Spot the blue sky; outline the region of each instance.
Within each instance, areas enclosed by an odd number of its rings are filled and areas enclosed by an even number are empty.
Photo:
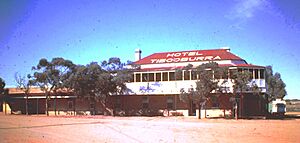
[[[24,75],[31,72],[31,67],[37,64],[39,59],[44,58],[63,57],[71,60],[77,64],[87,64],[92,61],[99,61],[106,60],[110,57],[120,57],[123,62],[134,59],[134,49],[141,48],[143,52],[142,57],[157,52],[203,49],[214,49],[226,46],[230,47],[232,52],[245,59],[250,63],[260,65],[273,65],[273,70],[280,73],[287,86],[288,98],[300,98],[298,91],[300,76],[300,59],[299,55],[300,49],[300,1],[294,0],[285,1],[281,0],[216,0],[212,1],[188,0],[88,0],[83,1],[79,0],[42,0],[38,1],[28,0],[0,0],[0,77],[4,78],[8,87],[15,86],[14,77],[15,71]]]

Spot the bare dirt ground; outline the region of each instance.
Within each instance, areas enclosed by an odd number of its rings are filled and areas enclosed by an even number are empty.
[[[160,142],[164,143],[201,142],[239,142],[248,143],[253,142],[257,143],[262,142],[283,143],[288,142],[299,142],[300,138],[300,119],[292,118],[281,120],[237,120],[215,119],[205,119],[199,120],[194,118],[172,117],[120,117],[98,116],[56,117],[47,117],[43,115],[36,116],[14,115],[6,115],[0,114],[0,143],[13,142],[45,142],[54,143],[77,142],[105,142],[109,143],[114,142]]]

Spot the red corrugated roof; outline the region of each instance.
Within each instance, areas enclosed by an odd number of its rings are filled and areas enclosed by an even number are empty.
[[[233,54],[225,49],[216,49],[212,50],[199,50],[185,51],[169,52],[155,53],[146,57],[141,59],[141,60],[134,62],[134,64],[140,64],[138,65],[149,64],[153,64],[170,63],[189,62],[209,61],[229,60],[244,60],[239,57]]]

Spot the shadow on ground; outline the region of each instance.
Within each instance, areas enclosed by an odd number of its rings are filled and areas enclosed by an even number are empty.
[[[20,129],[25,128],[29,129],[30,128],[38,128],[49,127],[62,126],[66,126],[79,125],[94,124],[106,124],[103,122],[101,122],[97,121],[99,122],[95,122],[81,123],[83,122],[79,123],[72,123],[60,124],[56,124],[42,125],[30,126],[26,126],[10,127],[0,127],[0,130],[17,129]]]

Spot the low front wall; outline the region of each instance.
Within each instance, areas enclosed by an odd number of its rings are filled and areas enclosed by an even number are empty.
[[[91,111],[72,111],[68,110],[70,111],[56,111],[56,115],[63,115],[65,116],[72,115],[70,116],[75,115],[92,115]],[[49,111],[49,115],[55,115],[55,111]]]
[[[9,104],[5,102],[2,102],[2,111],[6,114],[11,114],[11,109]]]
[[[203,111],[206,118],[210,118],[225,117],[230,117],[232,114],[231,110],[217,109],[206,109],[206,111],[204,110],[202,110],[202,113]]]
[[[202,109],[201,112],[201,119],[208,118],[221,118],[228,117],[232,117],[232,112],[231,110],[217,109]],[[196,112],[196,116],[198,119],[199,115],[199,111],[197,108]]]

